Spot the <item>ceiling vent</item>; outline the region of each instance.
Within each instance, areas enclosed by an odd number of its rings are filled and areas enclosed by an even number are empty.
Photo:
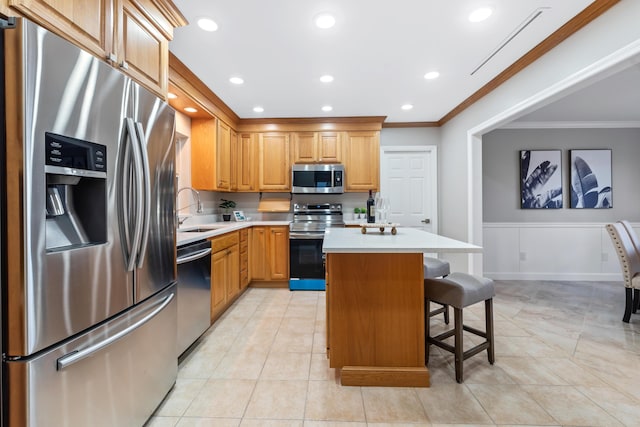
[[[505,47],[509,43],[519,34],[539,17],[543,14],[542,13],[551,9],[550,7],[540,7],[536,9],[505,38],[474,70],[469,75],[474,75],[478,71]]]

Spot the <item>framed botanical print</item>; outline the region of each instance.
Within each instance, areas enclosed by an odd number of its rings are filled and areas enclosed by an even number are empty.
[[[555,209],[563,207],[562,176],[561,150],[520,150],[520,178],[521,200],[521,208],[526,209]]]
[[[612,153],[610,149],[590,149],[586,150],[571,150],[570,155],[571,177],[571,197],[570,208],[592,208],[601,209],[612,208]]]

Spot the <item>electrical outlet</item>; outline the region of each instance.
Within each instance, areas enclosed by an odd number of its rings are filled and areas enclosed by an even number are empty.
[[[520,252],[520,261],[526,261],[527,255],[526,257],[526,252]]]

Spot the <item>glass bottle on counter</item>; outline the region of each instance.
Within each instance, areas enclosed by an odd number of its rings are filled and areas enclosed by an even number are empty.
[[[375,202],[373,197],[372,190],[369,190],[369,195],[367,201],[367,223],[375,223]]]

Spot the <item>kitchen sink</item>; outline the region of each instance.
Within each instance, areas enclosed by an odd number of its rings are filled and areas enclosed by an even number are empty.
[[[183,229],[179,229],[176,231],[180,233],[201,232],[206,232],[220,229],[228,227],[230,225],[209,225],[205,226],[201,226],[194,228]]]

